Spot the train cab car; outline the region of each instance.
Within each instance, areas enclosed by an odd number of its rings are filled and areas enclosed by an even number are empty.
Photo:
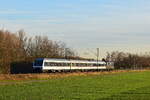
[[[44,58],[39,58],[35,59],[35,61],[33,62],[33,66],[31,67],[33,67],[33,71],[40,72],[43,70],[43,64]]]
[[[64,59],[60,59],[44,58],[37,58],[33,63],[33,67],[34,71],[43,72],[47,71],[52,72],[60,71],[58,72],[65,71],[71,71],[80,70],[84,71],[95,70],[104,70],[111,69],[115,68],[113,66],[113,62],[97,61],[80,60],[74,60]]]

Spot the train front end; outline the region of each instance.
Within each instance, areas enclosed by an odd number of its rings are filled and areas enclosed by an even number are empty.
[[[39,58],[35,59],[35,61],[33,63],[33,71],[36,72],[42,72],[43,70],[43,64],[44,58]]]

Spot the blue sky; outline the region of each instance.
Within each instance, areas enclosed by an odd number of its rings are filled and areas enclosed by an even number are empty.
[[[0,28],[4,28],[10,30],[14,32],[20,29],[24,29],[29,36],[40,35],[45,35],[54,40],[60,40],[66,42],[70,47],[79,49],[84,48],[98,48],[96,47],[105,48],[120,48],[124,49],[124,47],[128,48],[133,47],[133,49],[146,47],[149,48],[150,40],[149,42],[150,32],[150,0],[0,0],[1,4],[0,11]]]

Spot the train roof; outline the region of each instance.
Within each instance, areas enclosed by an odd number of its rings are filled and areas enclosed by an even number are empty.
[[[79,60],[69,59],[65,59],[51,58],[38,58],[35,60],[41,60],[48,61],[61,62],[73,62],[86,63],[97,63],[96,59],[95,61],[83,60]],[[97,62],[102,63],[106,63],[106,62],[98,60],[100,61]]]

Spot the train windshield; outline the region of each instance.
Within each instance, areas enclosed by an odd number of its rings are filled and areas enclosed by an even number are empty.
[[[42,66],[43,64],[43,59],[38,59],[34,61],[34,66]]]

